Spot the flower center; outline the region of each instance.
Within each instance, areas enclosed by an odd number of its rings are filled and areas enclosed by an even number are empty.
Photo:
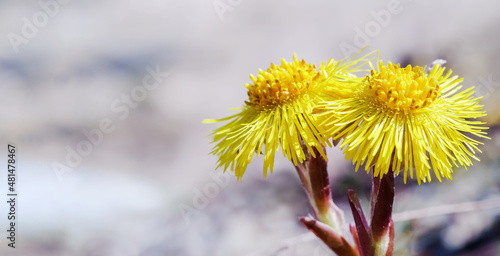
[[[401,69],[399,64],[393,65],[390,61],[385,67],[381,61],[380,72],[371,71],[371,75],[367,75],[366,84],[367,82],[369,90],[380,105],[385,106],[398,111],[404,109],[414,110],[428,106],[435,101],[439,93],[439,85],[436,78],[427,76],[422,67],[408,65],[407,67]]]
[[[317,72],[315,65],[308,64],[303,60],[299,61],[294,53],[293,57],[294,61],[289,63],[282,59],[279,67],[272,63],[270,68],[265,71],[259,69],[259,73],[257,76],[249,75],[254,84],[244,84],[248,91],[249,100],[244,102],[248,105],[260,110],[277,106],[285,103],[305,94],[310,87],[318,83],[319,78],[324,76],[323,67]]]

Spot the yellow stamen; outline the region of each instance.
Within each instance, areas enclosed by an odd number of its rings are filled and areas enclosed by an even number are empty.
[[[306,93],[309,88],[317,84],[325,75],[324,66],[318,71],[315,66],[307,63],[303,60],[299,61],[294,53],[293,58],[294,62],[286,62],[283,58],[279,67],[273,64],[266,71],[260,70],[257,78],[250,74],[253,84],[244,84],[248,91],[249,100],[244,102],[249,106],[253,107],[258,110],[268,109],[288,102]]]
[[[368,91],[376,97],[371,97],[377,100],[377,104],[382,107],[387,107],[396,110],[413,110],[429,106],[435,101],[438,96],[439,89],[439,85],[435,77],[428,77],[422,67],[408,65],[407,67],[401,68],[399,64],[394,65],[390,61],[385,67],[382,62],[380,66],[380,71],[376,72],[372,70],[371,75],[367,76],[365,81],[368,85]]]

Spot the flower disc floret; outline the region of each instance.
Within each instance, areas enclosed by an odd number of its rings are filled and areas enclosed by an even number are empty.
[[[246,105],[253,107],[260,110],[273,108],[291,101],[305,94],[309,88],[318,83],[318,81],[325,79],[325,74],[316,69],[315,65],[309,64],[302,60],[300,62],[294,54],[294,62],[288,63],[283,59],[279,67],[272,63],[270,68],[265,71],[259,70],[257,77],[249,75],[254,84],[244,84],[248,91],[249,100],[245,101]]]
[[[436,77],[428,77],[422,67],[408,65],[407,67],[401,68],[399,64],[395,65],[389,62],[387,66],[381,66],[378,72],[371,70],[371,75],[367,77],[365,83],[367,83],[370,93],[369,97],[375,100],[379,106],[395,110],[413,110],[423,108],[429,105],[437,99],[439,90],[439,85]]]

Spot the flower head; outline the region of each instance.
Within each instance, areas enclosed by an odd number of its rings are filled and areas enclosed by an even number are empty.
[[[253,83],[244,85],[248,90],[248,99],[237,114],[223,119],[215,120],[207,120],[203,122],[211,122],[230,121],[213,132],[213,141],[217,143],[212,152],[219,157],[218,167],[229,168],[234,171],[237,177],[241,178],[247,166],[255,154],[259,155],[264,154],[264,178],[267,174],[267,170],[273,171],[275,152],[279,150],[279,144],[284,155],[296,165],[303,162],[306,158],[307,151],[314,155],[314,147],[325,159],[326,156],[322,149],[322,144],[329,142],[321,136],[322,128],[311,113],[317,103],[326,99],[326,89],[336,81],[347,83],[347,73],[359,71],[359,66],[353,66],[359,61],[349,61],[344,64],[330,60],[326,65],[322,63],[319,69],[303,60],[298,60],[294,53],[293,62],[288,62],[282,59],[280,66],[273,64],[266,71],[260,70],[257,76],[249,75]]]
[[[486,115],[479,103],[480,98],[473,98],[473,87],[460,91],[462,79],[455,76],[451,77],[451,70],[444,74],[445,69],[437,64],[426,74],[425,68],[409,65],[404,68],[389,62],[386,66],[380,60],[377,71],[372,69],[371,74],[367,76],[350,98],[334,100],[320,106],[318,111],[325,126],[325,134],[335,139],[344,138],[341,146],[347,159],[352,159],[358,169],[360,165],[365,164],[365,170],[369,171],[371,166],[374,165],[374,176],[382,176],[392,170],[399,174],[400,170],[404,170],[404,179],[406,183],[408,171],[413,179],[413,168],[418,182],[431,180],[430,170],[431,164],[436,177],[441,181],[441,176],[451,180],[452,165],[468,166],[472,164],[470,158],[477,159],[474,154],[478,144],[482,143],[469,137],[469,134],[486,138],[484,130],[488,128],[482,126],[483,122],[470,120]]]

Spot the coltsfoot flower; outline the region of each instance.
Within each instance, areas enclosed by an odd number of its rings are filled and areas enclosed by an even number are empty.
[[[374,176],[382,176],[392,170],[398,174],[402,169],[406,183],[408,172],[414,178],[413,169],[418,183],[431,181],[430,167],[440,182],[442,177],[452,179],[452,165],[456,166],[461,165],[466,167],[472,164],[470,158],[480,160],[474,155],[476,150],[481,152],[476,146],[482,143],[468,136],[473,135],[487,139],[483,122],[471,120],[486,115],[479,103],[480,98],[473,98],[473,88],[461,90],[462,79],[452,75],[451,69],[444,75],[445,68],[436,63],[427,74],[423,67],[409,65],[403,68],[390,62],[385,66],[380,60],[377,71],[372,70],[349,98],[334,100],[321,105],[317,110],[325,129],[325,136],[331,136],[335,139],[344,138],[341,146],[347,159],[356,163],[356,171],[363,163],[367,172],[374,166]]]
[[[303,60],[298,60],[294,53],[292,62],[288,62],[283,59],[280,66],[273,64],[266,71],[260,70],[257,76],[249,75],[253,83],[244,85],[248,90],[248,99],[243,107],[239,108],[240,112],[229,117],[217,120],[204,120],[205,123],[230,121],[213,132],[213,142],[217,143],[211,153],[219,157],[217,167],[230,168],[240,180],[245,170],[255,154],[259,155],[264,154],[264,167],[263,174],[265,179],[268,170],[273,171],[275,152],[279,150],[280,144],[284,156],[296,165],[303,162],[306,158],[306,148],[314,157],[314,147],[323,157],[327,158],[321,147],[329,140],[322,136],[323,129],[314,117],[312,111],[318,102],[326,100],[333,93],[325,93],[329,87],[337,83],[349,84],[355,76],[348,73],[360,71],[361,65],[356,65],[362,59],[354,61],[350,60],[344,63],[332,59],[326,65],[322,63],[319,69]],[[342,90],[337,95],[333,98],[340,97]]]

